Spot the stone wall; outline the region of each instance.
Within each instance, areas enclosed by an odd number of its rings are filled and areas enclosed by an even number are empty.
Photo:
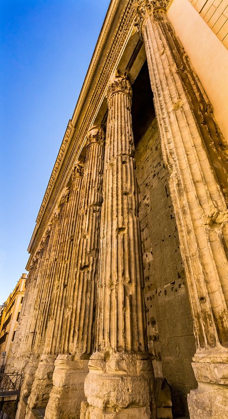
[[[208,96],[214,111],[214,116],[227,142],[228,142],[227,108],[228,98],[228,85],[227,81],[228,65],[228,57],[227,50],[224,45],[188,0],[173,0],[168,11],[168,16],[175,30],[176,34],[182,42],[183,46],[191,61],[191,63],[199,78]]]
[[[173,207],[168,186],[168,172],[162,159],[161,146],[156,119],[155,119],[137,145],[136,150],[136,170],[139,189],[140,204],[139,209],[143,250],[143,256],[145,287],[145,294],[147,317],[147,330],[149,349],[153,359],[154,369],[156,377],[164,376],[171,387],[174,416],[187,415],[187,394],[196,384],[191,366],[191,359],[195,352],[192,320],[186,286],[185,274],[179,248],[179,242]]]
[[[189,0],[204,20],[217,36],[224,44],[227,49],[228,47],[228,0]]]

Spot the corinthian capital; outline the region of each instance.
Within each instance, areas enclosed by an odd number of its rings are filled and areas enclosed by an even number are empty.
[[[52,222],[49,222],[46,228],[42,237],[42,241],[46,242],[48,238],[50,235],[52,226]]]
[[[58,205],[54,208],[56,209],[53,211],[52,219],[51,220],[52,222],[56,222],[59,218],[60,213],[60,209]]]
[[[83,165],[79,162],[75,163],[75,164],[73,168],[72,175],[72,180],[74,180],[78,178],[81,178],[83,175]]]
[[[152,14],[154,14],[158,12],[159,11],[166,11],[169,4],[171,0],[135,0],[134,5],[137,15],[137,19],[136,24],[140,30],[141,26],[145,19],[147,17]]]
[[[120,75],[117,71],[117,73],[114,79],[112,79],[109,85],[107,96],[108,101],[114,95],[121,92],[129,96],[130,97],[132,97],[132,89],[129,81],[126,75]]]
[[[62,192],[59,199],[58,204],[61,205],[68,201],[70,191],[69,187],[65,187]]]
[[[99,126],[92,126],[92,128],[88,131],[87,136],[87,141],[86,145],[87,147],[91,145],[92,144],[97,143],[101,145],[105,144],[104,143],[104,139],[105,137],[103,129]]]

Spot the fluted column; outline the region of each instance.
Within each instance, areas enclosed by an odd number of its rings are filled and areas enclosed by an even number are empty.
[[[27,341],[26,350],[31,353],[38,357],[42,354],[42,350],[40,347],[41,339],[42,341],[39,331],[39,326],[43,320],[43,316],[42,309],[45,301],[44,296],[46,290],[50,285],[48,273],[52,262],[54,251],[56,245],[58,234],[59,225],[58,220],[59,210],[57,207],[54,212],[53,216],[45,232],[44,236],[48,238],[48,243],[47,248],[45,252],[42,257],[44,262],[37,268],[37,272],[36,285],[33,289],[33,299],[32,316],[30,312],[31,318],[27,333]]]
[[[100,417],[105,418],[112,412],[114,418],[118,411],[118,418],[127,417],[122,415],[127,410],[130,418],[151,418],[150,398],[152,375],[151,366],[147,358],[147,353],[145,337],[145,319],[143,295],[142,296],[143,279],[140,233],[138,215],[138,193],[134,168],[134,145],[131,115],[131,104],[132,90],[129,82],[126,77],[118,76],[110,84],[108,91],[108,114],[104,174],[104,200],[102,208],[100,254],[98,289],[96,339],[96,349],[89,363],[89,372],[85,384],[85,392],[87,399],[88,407],[84,406],[82,410],[82,417],[96,418]]]
[[[78,240],[78,225],[80,202],[80,198],[82,191],[83,167],[79,164],[77,164],[74,169],[71,179],[71,184],[68,190],[61,199],[62,206],[67,200],[67,210],[63,217],[63,228],[61,234],[60,241],[61,245],[56,255],[57,263],[56,265],[54,286],[51,298],[51,304],[48,319],[47,333],[46,334],[43,354],[58,354],[60,351],[60,342],[62,335],[65,322],[65,311],[67,308],[67,299],[70,274],[72,267],[74,247]]]
[[[61,333],[58,340],[52,341],[57,347],[53,351],[58,349],[59,355],[55,363],[55,369],[53,377],[53,386],[45,414],[45,419],[66,419],[70,417],[79,418],[81,403],[84,399],[84,382],[88,369],[88,360],[93,348],[94,316],[95,295],[97,279],[99,246],[100,218],[102,199],[104,140],[104,133],[101,128],[94,126],[88,133],[86,147],[86,157],[80,197],[77,227],[77,236],[73,252],[63,320],[61,327]]]
[[[43,280],[43,285],[40,290],[40,294],[36,301],[40,304],[36,321],[33,352],[43,350],[33,383],[26,413],[26,419],[33,418],[32,410],[36,407],[46,407],[49,395],[52,385],[52,376],[54,368],[54,363],[57,353],[55,343],[61,330],[63,314],[65,303],[68,274],[71,262],[73,243],[77,221],[78,206],[81,186],[82,174],[82,169],[78,163],[74,169],[69,183],[60,196],[55,213],[55,217],[57,222],[57,226],[48,265],[48,269],[41,273]]]
[[[228,382],[228,282],[227,239],[228,223],[227,200],[228,185],[227,145],[214,119],[212,108],[204,90],[190,62],[167,17],[166,10],[169,1],[139,0],[135,2],[140,30],[144,40],[156,113],[161,134],[163,155],[170,173],[170,188],[176,216],[183,260],[185,265],[196,340],[197,351],[192,364],[200,389],[191,392],[189,399],[191,418],[207,418],[218,417],[225,418],[227,414],[228,394],[227,386]]]
[[[15,365],[20,364],[20,357],[23,361],[22,369],[23,375],[23,381],[20,394],[20,398],[17,410],[16,419],[24,419],[26,407],[24,399],[28,397],[31,391],[32,385],[39,360],[40,353],[34,352],[33,349],[32,343],[34,339],[34,327],[37,321],[39,306],[38,301],[40,289],[43,284],[42,272],[46,271],[45,267],[48,264],[50,251],[51,251],[55,234],[55,222],[53,221],[48,224],[38,249],[32,259],[28,279],[28,288],[26,288],[23,314],[21,320],[22,322],[21,327],[22,331],[21,336],[21,342],[15,342],[15,352],[16,354]]]

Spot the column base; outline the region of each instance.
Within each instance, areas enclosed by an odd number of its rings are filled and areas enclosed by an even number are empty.
[[[151,419],[151,415],[148,412],[147,408],[141,408],[137,407],[133,408],[129,408],[123,409],[117,412],[110,412],[106,411],[87,405],[87,403],[82,403],[81,410],[81,419],[133,419]]]
[[[88,373],[88,360],[72,360],[72,356],[68,355],[59,355],[55,362],[55,367],[53,377],[53,385],[45,413],[45,419],[76,419],[80,418],[80,411],[81,403],[85,401],[84,388],[84,384],[85,378]]]
[[[221,347],[221,350],[201,351],[194,356],[192,366],[198,383],[198,387],[196,390],[192,390],[188,396],[188,405],[191,419],[224,419],[228,418],[228,351]]]
[[[47,404],[49,396],[52,386],[52,378],[54,367],[55,355],[42,355],[37,369],[35,375],[34,381],[33,382],[31,391],[28,402],[25,419],[29,419],[34,417],[32,410],[36,408],[45,408]]]
[[[81,412],[81,419],[121,418],[132,419],[150,419],[155,417],[155,410],[153,384],[153,378],[151,362],[147,359],[140,355],[123,353],[103,353],[97,352],[90,358],[89,365],[89,373],[86,378],[85,383],[85,394],[87,398],[87,403],[82,405]]]
[[[199,384],[198,390],[192,390],[188,397],[188,403],[189,411],[191,419],[228,419],[228,388],[220,388],[219,386],[213,385]]]

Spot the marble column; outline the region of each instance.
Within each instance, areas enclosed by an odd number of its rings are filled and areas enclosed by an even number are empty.
[[[76,240],[72,260],[63,319],[61,326],[61,334],[56,334],[52,342],[52,350],[59,353],[55,363],[55,368],[53,376],[53,386],[45,413],[45,419],[60,419],[79,418],[81,402],[85,399],[84,392],[84,383],[85,377],[88,372],[88,359],[92,352],[94,339],[94,320],[95,298],[97,279],[99,246],[100,228],[100,215],[103,198],[102,194],[103,178],[104,132],[100,127],[93,126],[87,134],[86,155],[80,198]]]
[[[190,62],[168,19],[166,11],[169,1],[137,0],[135,4],[137,15],[137,22],[144,40],[155,107],[162,143],[163,156],[170,173],[170,188],[177,221],[182,256],[185,267],[190,301],[194,323],[194,331],[197,349],[192,365],[199,385],[197,390],[191,391],[188,400],[191,418],[227,418],[228,392],[228,279],[227,240],[228,222],[227,201],[228,183],[227,156],[228,147],[214,119],[212,107],[200,82],[192,67]]]
[[[26,413],[26,419],[33,418],[32,410],[35,408],[45,408],[48,401],[50,391],[52,387],[52,377],[54,368],[54,364],[57,353],[52,347],[53,341],[60,332],[67,286],[68,273],[70,269],[75,228],[77,221],[78,206],[82,179],[82,170],[81,165],[77,164],[74,168],[69,184],[64,188],[58,202],[54,216],[56,223],[55,236],[53,240],[53,244],[49,258],[48,268],[44,271],[40,273],[43,279],[39,294],[37,298],[37,304],[39,304],[39,311],[35,320],[33,350],[34,353],[41,353],[41,355],[32,386],[31,393],[29,397]]]
[[[81,418],[123,418],[127,417],[136,418],[151,418],[152,369],[147,354],[147,345],[145,336],[145,310],[143,296],[143,277],[140,234],[138,214],[138,193],[135,174],[134,145],[132,127],[131,108],[132,89],[127,77],[117,75],[109,85],[108,94],[108,114],[104,174],[104,200],[102,208],[100,240],[100,254],[97,305],[96,338],[96,348],[89,362],[89,373],[86,378],[85,385],[85,394],[88,402],[82,406]]]

